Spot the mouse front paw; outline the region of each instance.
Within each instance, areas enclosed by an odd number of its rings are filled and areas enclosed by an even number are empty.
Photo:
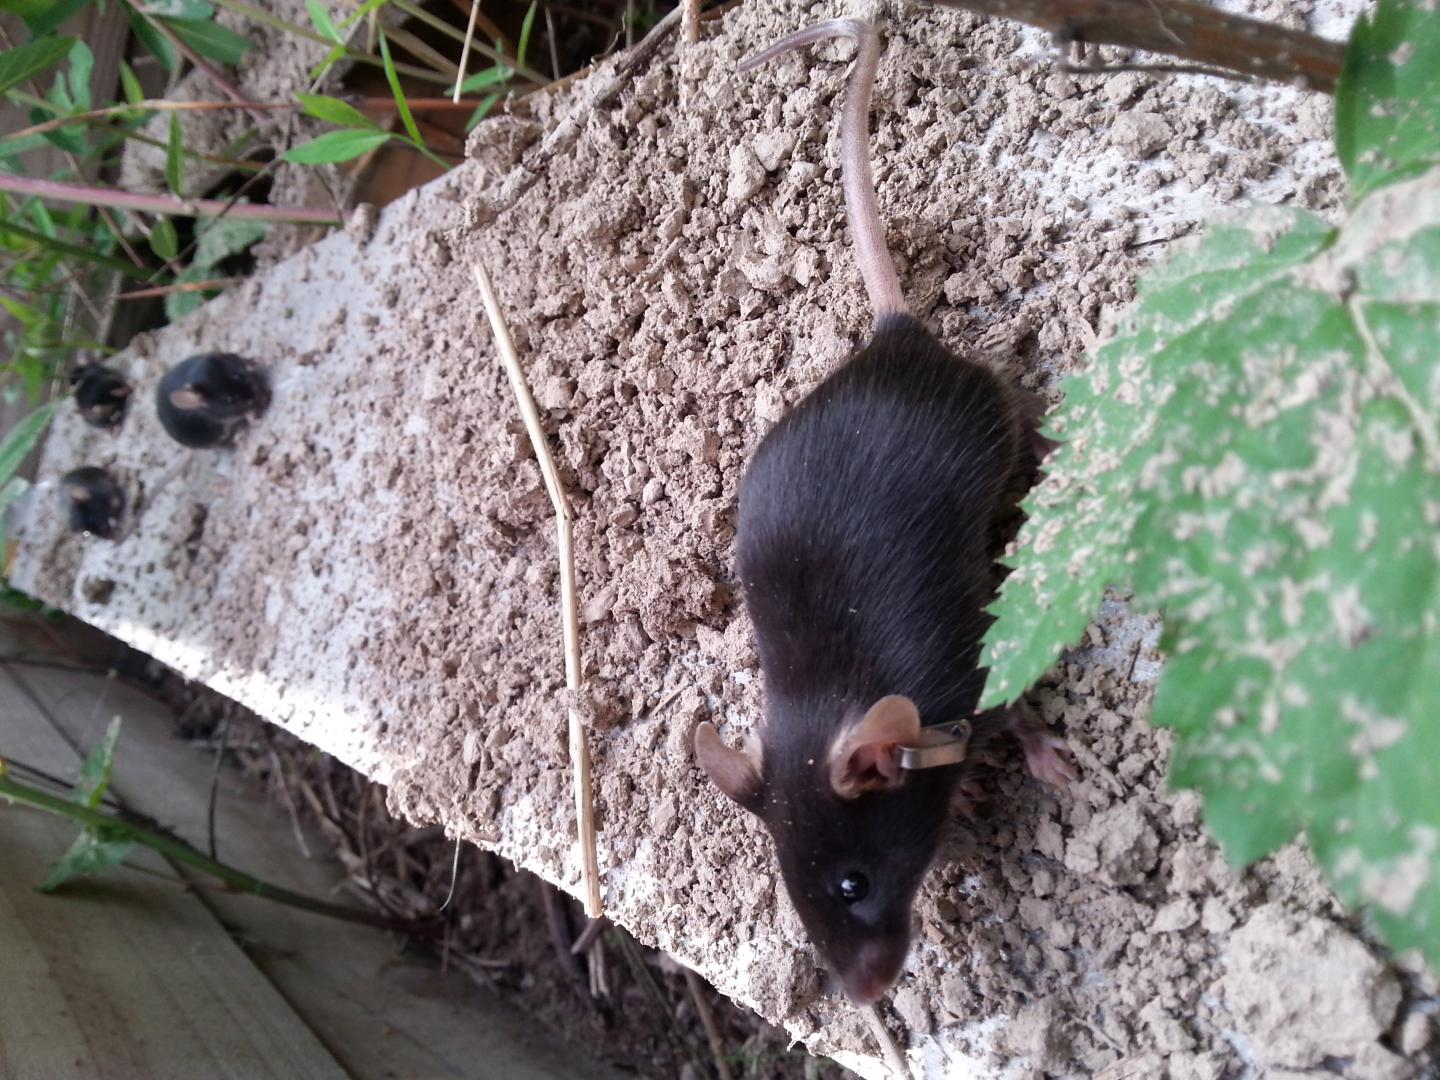
[[[1046,733],[1034,740],[1025,742],[1024,748],[1027,765],[1032,776],[1055,787],[1064,787],[1069,783],[1079,779],[1079,773],[1070,760],[1068,744],[1060,737]]]
[[[1080,777],[1070,758],[1070,751],[1064,739],[1052,733],[1024,702],[1020,701],[1010,708],[1008,719],[1009,727],[1020,742],[1025,755],[1027,766],[1032,776],[1055,787],[1063,787]]]

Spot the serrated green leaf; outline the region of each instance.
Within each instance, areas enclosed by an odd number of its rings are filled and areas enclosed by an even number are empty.
[[[77,804],[93,809],[100,806],[109,783],[113,767],[114,754],[121,728],[121,718],[117,715],[112,718],[100,743],[92,750],[83,763],[72,797]]]
[[[322,0],[306,0],[306,7],[313,26],[320,34],[336,44],[343,44],[343,37],[335,26]]]
[[[306,143],[291,148],[283,156],[286,161],[298,164],[311,164],[334,163],[351,160],[379,146],[392,137],[390,133],[382,131],[367,131],[348,129],[326,133]]]
[[[1088,379],[1071,379],[1054,427],[1067,441],[1027,504],[1030,515],[986,645],[992,674],[985,701],[1006,700],[1040,674],[1062,646],[1078,637],[1105,583],[1131,582],[1138,607],[1164,611],[1166,664],[1150,719],[1176,731],[1171,782],[1204,792],[1211,829],[1237,864],[1260,857],[1303,831],[1341,898],[1363,908],[1393,946],[1440,960],[1440,728],[1432,714],[1440,695],[1440,169],[1374,190],[1336,233],[1292,211],[1261,211],[1210,232],[1196,247],[1147,277],[1116,338],[1100,350]]]
[[[350,104],[334,97],[304,93],[296,93],[295,97],[301,103],[304,114],[344,127],[371,130],[380,130],[379,126]]]
[[[53,415],[56,405],[52,402],[37,407],[12,428],[0,442],[0,484],[7,483],[15,474],[24,459],[37,443]]]
[[[167,318],[172,324],[201,307],[215,293],[191,291],[175,291],[166,294],[164,304]],[[182,284],[205,280],[210,277],[210,270],[197,266],[186,267],[176,278],[175,284]]]
[[[46,71],[68,55],[76,43],[75,39],[67,37],[46,38],[0,53],[0,94],[8,93],[12,89]]]
[[[174,195],[183,198],[183,139],[178,113],[172,112],[169,117],[165,172],[167,186]]]
[[[268,223],[226,216],[214,219],[205,225],[199,235],[193,259],[193,266],[204,270],[206,277],[210,274],[211,269],[228,257],[243,251],[264,237],[268,230]]]
[[[401,119],[410,139],[417,147],[424,145],[421,136],[403,92],[390,52],[386,36],[382,30],[379,36],[379,45],[386,76]]]
[[[1031,541],[992,609],[999,618],[986,636],[983,664],[991,669],[981,707],[1012,701],[1049,669],[1062,650],[1080,639],[1107,585],[1119,584],[1127,576],[1124,559],[1141,508],[1134,495],[1158,432],[1158,410],[1170,395],[1188,335],[1205,326],[1207,317],[1222,317],[1229,305],[1291,272],[1298,261],[1321,250],[1331,240],[1332,230],[1317,217],[1300,211],[1275,208],[1217,222],[1207,232],[1203,243],[1184,247],[1172,261],[1139,281],[1137,303],[1123,316],[1114,337],[1100,349],[1089,372],[1063,382],[1065,404],[1047,424],[1062,444],[1046,464],[1047,478],[1024,502],[1029,522],[1021,537]]]
[[[1335,98],[1336,150],[1348,175],[1354,200],[1385,184],[1411,177],[1440,162],[1440,7],[1426,0],[1379,0],[1373,15],[1362,13],[1353,28]]]
[[[122,830],[102,830],[99,834],[87,830],[80,834],[65,855],[58,860],[40,887],[41,892],[51,892],[75,877],[94,875],[123,862],[135,843]]]
[[[233,66],[239,64],[250,47],[250,43],[247,38],[213,21],[170,20],[165,18],[164,23],[178,38],[202,56],[226,65]]]
[[[163,260],[168,261],[177,257],[179,248],[178,235],[175,225],[169,217],[160,217],[152,228],[149,240],[150,246],[156,255]]]

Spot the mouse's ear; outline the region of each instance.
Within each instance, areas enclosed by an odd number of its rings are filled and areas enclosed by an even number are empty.
[[[719,789],[745,809],[758,814],[761,801],[762,785],[758,747],[749,742],[744,749],[732,749],[722,741],[714,725],[706,721],[698,725],[693,740],[697,760],[712,781]]]
[[[839,737],[832,747],[829,772],[832,788],[838,797],[850,799],[871,791],[894,790],[904,782],[905,775],[897,761],[897,746],[918,742],[921,728],[918,710],[910,699],[901,695],[889,695],[874,703],[860,720]]]

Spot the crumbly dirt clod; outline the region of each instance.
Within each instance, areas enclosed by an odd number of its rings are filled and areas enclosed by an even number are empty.
[[[468,267],[482,259],[494,278],[575,508],[586,688],[607,903],[611,916],[820,1051],[877,1076],[879,1054],[860,1018],[826,986],[779,880],[767,835],[704,780],[689,750],[694,725],[708,718],[733,742],[760,719],[763,689],[731,560],[737,482],[748,453],[770,424],[854,349],[871,323],[843,222],[837,156],[838,113],[851,46],[824,44],[740,77],[735,62],[785,33],[843,8],[784,0],[743,6],[708,26],[699,45],[667,45],[612,105],[584,112],[576,135],[513,206],[495,209],[508,175],[585,98],[585,82],[478,128],[467,166],[386,210],[372,237],[338,234],[126,353],[125,370],[143,380],[199,343],[265,358],[276,378],[273,409],[233,456],[195,458],[175,486],[156,492],[142,534],[104,550],[31,519],[18,572],[28,588],[151,650],[386,781],[398,811],[446,826],[576,890],[552,511],[479,306]],[[1230,869],[1204,832],[1201,801],[1164,785],[1170,735],[1144,723],[1158,663],[1155,626],[1111,600],[1079,646],[1032,695],[1041,715],[1068,738],[1083,778],[1063,792],[1038,786],[1014,760],[995,770],[971,820],[958,821],[918,899],[916,947],[885,1013],[924,1076],[1241,1077],[1312,1067],[1351,1078],[1410,1075],[1433,1065],[1425,975],[1390,967],[1337,907],[1299,845],[1242,874]],[[1132,294],[1136,270],[1214,209],[1250,197],[1337,212],[1344,187],[1327,143],[1328,101],[1296,91],[1132,73],[1078,76],[1056,72],[1044,36],[960,13],[886,5],[885,47],[872,124],[880,206],[912,308],[953,347],[986,356],[1023,385],[1048,395]],[[175,458],[144,416],[116,442],[63,423],[50,446],[47,475],[80,456],[152,485]],[[1321,977],[1335,964],[1346,972],[1303,1009],[1276,1013],[1291,977]],[[1335,24],[1342,7],[1257,3],[1255,13]],[[193,530],[192,503],[209,507],[202,534],[187,549],[162,542]],[[81,576],[117,582],[102,606],[75,588]]]

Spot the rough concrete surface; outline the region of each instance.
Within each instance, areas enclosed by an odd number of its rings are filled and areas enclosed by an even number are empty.
[[[762,685],[731,566],[736,485],[746,455],[769,425],[854,348],[870,319],[842,221],[835,134],[850,45],[824,44],[740,77],[735,61],[788,31],[846,8],[784,0],[733,9],[694,46],[666,45],[613,105],[585,111],[578,138],[490,225],[493,197],[522,155],[588,97],[585,80],[480,127],[467,165],[387,209],[375,228],[337,233],[126,351],[116,362],[148,393],[166,366],[201,348],[243,352],[270,367],[275,404],[233,453],[182,453],[141,406],[112,438],[63,415],[48,443],[42,479],[83,463],[114,468],[134,498],[128,536],[111,543],[65,536],[53,494],[39,491],[24,524],[15,582],[214,686],[389,785],[392,802],[577,891],[551,511],[471,282],[470,261],[483,258],[495,279],[574,503],[601,857],[609,915],[806,1042],[871,1077],[884,1072],[864,1024],[825,984],[779,882],[767,836],[702,778],[688,748],[694,724],[712,718],[732,741],[760,718]],[[1015,762],[995,772],[973,822],[959,822],[919,898],[917,946],[885,1012],[920,1075],[1230,1078],[1306,1071],[1399,1080],[1424,1073],[1435,1042],[1431,979],[1389,964],[1332,901],[1299,844],[1243,874],[1230,870],[1204,832],[1199,798],[1164,786],[1169,735],[1144,724],[1155,670],[1154,627],[1113,601],[1032,698],[1072,745],[1084,779],[1061,794],[1035,784]],[[881,208],[911,305],[950,345],[988,355],[1026,385],[1045,393],[1132,294],[1134,272],[1215,208],[1251,197],[1337,211],[1344,188],[1328,146],[1329,99],[1295,90],[1130,72],[1080,76],[1057,73],[1044,35],[958,13],[884,6],[886,48],[872,121]],[[1340,35],[1354,6],[1272,0],[1248,10]]]

